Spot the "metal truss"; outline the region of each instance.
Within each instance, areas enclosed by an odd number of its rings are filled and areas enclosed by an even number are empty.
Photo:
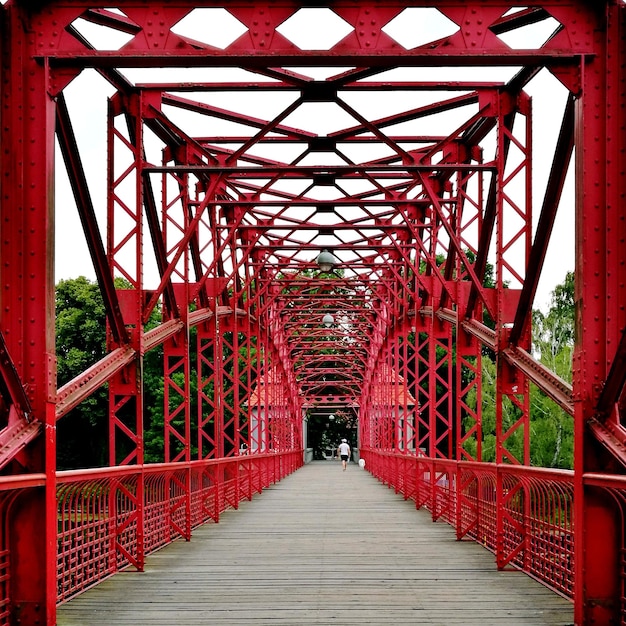
[[[624,623],[624,490],[621,479],[626,463],[624,413],[626,328],[624,268],[623,68],[626,7],[623,2],[464,0],[381,1],[374,3],[215,2],[121,0],[104,6],[82,0],[10,1],[0,7],[0,186],[2,308],[0,314],[0,460],[3,519],[0,623],[55,623],[55,603],[95,580],[75,583],[73,529],[64,529],[57,553],[58,523],[90,488],[99,514],[110,516],[106,575],[128,564],[142,570],[146,553],[177,536],[189,538],[193,527],[296,468],[308,412],[344,409],[358,416],[359,449],[420,504],[429,502],[435,519],[458,517],[457,531],[494,549],[499,567],[514,565],[538,575],[530,561],[525,524],[538,480],[530,465],[529,385],[535,385],[573,416],[577,428],[573,490],[555,475],[548,482],[555,498],[574,496],[575,584],[550,583],[575,599],[576,623]],[[57,386],[54,334],[54,233],[64,229],[53,187],[61,175],[71,191],[107,315],[107,356],[61,388]],[[575,177],[577,339],[572,386],[538,363],[529,344],[532,310],[559,206],[564,200],[568,172]],[[109,468],[89,488],[87,474],[57,478],[55,424],[104,384],[109,390]],[[143,362],[147,352],[163,351],[165,469],[160,473],[144,464]],[[529,90],[540,75],[550,75],[566,91],[555,144],[544,148],[534,131],[537,115]],[[105,107],[91,113],[105,137],[95,172],[71,92],[89,74],[106,86]],[[482,470],[482,362],[486,350],[496,357],[496,474]],[[478,495],[494,491],[493,516],[480,520]],[[547,169],[545,190],[536,190],[533,167]],[[540,27],[545,36],[532,44],[529,29]],[[327,267],[316,261],[325,250],[333,259]]]

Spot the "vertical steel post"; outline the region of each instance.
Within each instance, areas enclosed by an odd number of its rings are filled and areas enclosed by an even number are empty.
[[[5,9],[0,38],[0,119],[0,189],[0,221],[3,230],[0,242],[2,297],[0,328],[34,413],[27,418],[40,422],[43,435],[26,449],[15,466],[19,471],[46,473],[45,487],[29,490],[20,495],[8,511],[4,523],[8,533],[9,560],[9,607],[14,623],[55,625],[56,621],[56,541],[57,527],[56,504],[56,386],[54,270],[54,151],[55,106],[48,87],[48,65],[32,58],[31,35],[23,26],[29,23],[27,7],[12,6]]]
[[[477,340],[469,335],[459,323],[457,327],[456,344],[456,379],[457,383],[456,424],[456,460],[463,460],[482,461],[482,362],[481,347]]]
[[[216,422],[217,404],[215,378],[216,346],[216,314],[210,320],[197,327],[196,347],[197,351],[197,392],[198,396],[197,405],[198,416],[197,437],[198,456],[199,460],[217,457],[217,429]]]
[[[498,338],[497,355],[496,422],[496,461],[529,464],[530,458],[528,381],[522,373],[508,364],[500,352],[507,346],[519,294],[518,287],[523,281],[531,244],[532,212],[532,191],[530,177],[530,145],[531,129],[530,106],[528,99],[519,95],[515,101],[508,93],[498,99],[497,199],[496,244],[496,278],[497,306],[496,333]],[[509,148],[514,133],[508,128],[507,117],[513,114],[525,123],[526,131],[524,136],[515,138],[516,149],[514,158]],[[509,188],[513,181],[510,171],[521,172],[524,182],[524,194],[518,202],[513,201]],[[529,347],[529,333],[519,343],[525,348]],[[516,453],[513,448],[516,442],[521,451]],[[505,400],[510,409],[505,413]]]
[[[623,111],[625,94],[624,69],[626,62],[626,6],[613,2],[607,9],[607,29],[593,32],[597,49],[604,52],[582,62],[582,96],[576,104],[576,292],[576,344],[573,373],[575,412],[575,620],[578,625],[618,623],[622,620],[623,574],[620,570],[625,538],[623,511],[605,490],[585,484],[585,473],[623,471],[593,435],[588,427],[626,323],[626,275],[623,261],[626,256],[624,229],[626,178],[623,159],[626,134]],[[608,419],[619,429],[625,428],[618,407]]]
[[[119,95],[109,103],[107,134],[108,144],[108,212],[107,253],[112,277],[123,276],[130,287],[118,290],[123,319],[129,330],[130,343],[137,357],[109,380],[109,465],[144,465],[143,412],[143,279],[143,184],[142,177],[143,155],[143,126],[140,114],[141,109],[140,96],[136,95],[123,98]],[[144,491],[143,474],[139,474],[134,491],[128,486],[123,492],[132,509],[118,513],[128,517],[132,522],[120,516],[116,522],[116,547],[139,571],[143,570],[145,558],[144,531]],[[123,187],[128,179],[135,188],[134,199],[124,198]],[[110,509],[112,513],[118,501],[116,490],[112,488]],[[117,347],[110,333],[107,333],[109,350]],[[134,527],[136,536],[129,541],[127,530]],[[118,177],[116,171],[120,164],[125,174]]]
[[[452,398],[452,388],[453,384],[452,371],[452,326],[446,323],[441,323],[436,317],[433,322],[430,338],[429,348],[430,406],[430,418],[431,456],[435,458],[453,459],[454,442],[452,436],[453,413]]]
[[[177,266],[172,273],[180,281],[173,284],[172,298],[163,298],[162,309],[162,321],[181,319],[182,327],[175,335],[164,342],[163,349],[164,391],[163,401],[164,433],[164,461],[168,462],[191,461],[191,380],[189,312],[190,292],[189,250],[185,249]],[[161,179],[161,232],[164,250],[175,248],[176,238],[187,232],[190,223],[189,200],[189,175],[175,177],[176,192],[173,198],[168,197],[168,177],[165,173]],[[187,468],[182,482],[177,473],[171,473],[166,477],[168,492],[173,494],[180,487],[184,494],[183,502],[170,507],[169,526],[177,533],[181,533],[186,540],[191,539],[191,470]],[[151,189],[147,189],[144,181],[144,192],[149,193]],[[179,511],[182,505],[184,509],[182,516]],[[160,233],[153,233],[153,238],[158,237]]]
[[[524,280],[531,244],[532,227],[531,140],[532,134],[530,102],[524,92],[514,94],[502,94],[497,98],[498,125],[497,170],[496,271],[496,291],[497,295],[496,322],[497,351],[496,356],[497,377],[496,384],[496,463],[528,464],[530,460],[530,419],[529,382],[523,373],[509,364],[503,357],[503,351],[507,346],[521,287]],[[513,494],[504,485],[502,471],[497,473],[497,524],[496,561],[499,569],[508,565],[521,544],[525,543],[524,531],[519,529],[511,514],[509,506]],[[515,172],[524,182],[524,193],[515,201],[510,190],[515,178],[511,172]],[[515,134],[509,120],[514,115],[516,123],[524,124],[525,132]],[[530,337],[528,331],[519,341],[528,350]],[[515,151],[509,149],[512,143],[516,146]]]

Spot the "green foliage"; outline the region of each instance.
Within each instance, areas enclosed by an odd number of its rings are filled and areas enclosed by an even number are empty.
[[[568,273],[563,282],[555,288],[548,312],[534,311],[533,340],[533,351],[548,368],[567,381],[571,381],[574,338],[574,273]],[[571,417],[535,386],[530,384],[530,422],[531,464],[535,466],[569,469],[573,468],[574,425]],[[495,428],[496,412],[496,369],[495,358],[483,352],[482,367],[482,424],[483,430],[482,461],[495,462],[496,442]],[[507,430],[519,418],[519,411],[506,397],[503,402],[503,430]],[[523,433],[521,429],[507,440],[506,447],[518,460],[523,458]],[[476,442],[470,439],[464,445],[471,455],[476,457]],[[468,406],[475,406],[477,394],[473,391],[467,398]],[[469,417],[464,424],[467,429],[472,425]]]
[[[98,284],[83,277],[60,281],[56,287],[56,342],[58,385],[61,386],[82,373],[106,355],[106,316],[103,300]],[[73,469],[108,465],[108,387],[104,385],[65,416],[57,424],[57,465],[59,469]],[[144,407],[146,434],[147,460],[163,460],[163,371],[162,348],[145,354],[143,365]],[[155,327],[160,321],[160,310],[154,310],[145,328]],[[131,285],[119,277],[115,282],[116,289],[128,289]]]
[[[555,287],[548,312],[534,311],[533,340],[533,349],[545,365],[566,381],[572,382],[572,363],[575,335],[574,278],[573,272],[568,272],[563,282]],[[561,468],[573,468],[574,429],[573,418],[564,411],[536,387],[531,386],[531,455],[533,464]]]
[[[549,311],[545,314],[538,310],[533,311],[534,324],[533,329],[533,350],[539,354],[542,362],[564,379],[571,383],[574,339],[574,274],[570,271],[562,284],[558,285],[553,292]]]
[[[60,281],[56,289],[56,334],[58,363],[57,367],[59,386],[63,385],[105,355],[105,309],[98,285],[83,277],[75,279]]]
[[[324,459],[327,452],[335,453],[342,438],[346,438],[350,446],[354,448],[357,444],[357,431],[356,416],[350,411],[344,411],[339,409],[328,413],[310,413],[307,419],[308,424],[307,431],[308,446],[314,449],[314,456],[316,460]]]
[[[483,432],[482,449],[482,460],[486,462],[496,462],[496,366],[495,361],[483,355],[481,364],[482,368],[482,428]],[[513,426],[520,416],[519,410],[509,399],[504,398],[502,410],[502,425],[505,432]],[[524,444],[522,431],[520,430],[511,435],[507,440],[505,446],[508,451],[517,459],[523,459]],[[476,441],[470,439],[465,443],[465,447],[472,455],[476,457]],[[474,390],[468,397],[469,406],[474,406],[476,402],[476,394]]]
[[[569,469],[573,468],[574,438],[574,427],[573,418],[559,407],[536,387],[532,384],[530,397],[531,407],[531,463],[537,466]]]
[[[58,385],[62,386],[105,356],[105,309],[98,285],[83,277],[75,279],[60,281],[56,288],[56,336]],[[57,464],[59,469],[71,469],[107,465],[107,409],[108,397],[107,390],[104,386],[61,419],[57,426]]]
[[[145,463],[160,462],[164,461],[164,419],[163,415],[164,397],[163,352],[163,348],[160,346],[145,354],[143,362],[144,415],[144,459]]]

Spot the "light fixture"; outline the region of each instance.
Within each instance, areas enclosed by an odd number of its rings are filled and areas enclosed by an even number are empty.
[[[331,253],[327,250],[323,250],[317,257],[315,260],[321,271],[326,272],[330,272],[337,263],[338,259]]]
[[[322,324],[323,322],[324,326],[329,327],[334,323],[334,317],[330,314],[328,313],[324,315],[322,319]]]

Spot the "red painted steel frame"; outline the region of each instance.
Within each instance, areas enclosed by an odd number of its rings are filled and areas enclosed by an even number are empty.
[[[61,601],[128,564],[141,570],[146,554],[191,529],[264,486],[300,466],[306,413],[346,410],[359,416],[359,447],[369,469],[458,530],[496,552],[498,567],[517,566],[575,600],[576,624],[626,623],[624,553],[626,325],[623,227],[626,178],[622,156],[626,135],[623,123],[626,5],[619,1],[420,0],[411,5],[395,0],[363,5],[346,0],[329,3],[323,15],[345,27],[337,42],[308,44],[288,29],[305,11],[325,9],[295,2],[215,2],[118,0],[113,9],[82,0],[10,1],[0,7],[0,244],[2,293],[0,359],[0,508],[6,521],[1,539],[0,623],[55,623],[56,581]],[[55,132],[106,309],[109,354],[59,390],[56,383],[53,309]],[[575,146],[577,339],[572,387],[537,362],[530,348],[531,307]],[[56,476],[56,423],[103,384],[109,384],[109,469]],[[91,67],[114,92],[108,100],[106,160],[106,237],[99,234],[98,195],[90,185],[66,92]],[[529,469],[529,381],[575,417],[575,476]],[[543,70],[570,90],[533,239],[533,110],[526,88]],[[160,345],[164,354],[165,467],[144,465],[143,359]],[[482,464],[482,348],[496,356],[496,466]],[[240,34],[224,45],[181,34],[183,19],[197,9],[215,9],[238,24]],[[397,42],[393,22],[422,23],[411,10],[445,21],[448,33],[425,43]],[[504,42],[507,35],[546,22],[553,30],[543,43],[517,49]],[[391,71],[439,67],[468,69],[458,81],[434,82]],[[85,24],[127,39],[117,49],[91,41]],[[470,69],[510,68],[507,80],[470,80]],[[203,70],[202,79],[167,81],[166,68]],[[267,115],[242,105],[270,95],[279,103]],[[372,112],[373,94],[393,94],[396,109]],[[444,114],[452,119],[445,132],[418,125]],[[340,121],[329,132],[315,129],[331,109]],[[325,248],[336,257],[329,272],[314,261]],[[151,68],[163,69],[157,80],[128,78]],[[215,78],[214,68],[230,68],[244,78]],[[485,287],[488,263],[494,263],[495,287]],[[94,557],[84,569],[76,566],[86,549]],[[57,498],[63,522],[57,552]],[[148,261],[156,267],[156,281],[148,281]]]
[[[432,513],[433,520],[442,519],[455,527],[458,539],[471,538],[495,553],[498,561],[523,570],[566,597],[572,597],[574,589],[574,536],[573,532],[574,478],[572,472],[485,463],[441,460],[407,456],[372,450],[363,454],[367,466],[374,475],[408,499],[414,500],[417,507],[425,507]],[[623,497],[623,481],[611,484],[616,497]],[[499,505],[497,484],[502,484],[505,496]]]
[[[59,529],[57,561],[57,585],[59,602],[64,602],[107,577],[134,564],[133,553],[149,554],[179,537],[190,539],[191,530],[208,521],[218,522],[221,513],[230,508],[236,508],[241,500],[248,499],[292,472],[301,465],[301,455],[298,450],[281,454],[248,456],[229,459],[111,468],[90,471],[60,472],[58,476],[58,509]],[[138,490],[138,483],[143,483],[145,498],[145,529],[142,547],[135,545],[139,538],[128,522],[135,515],[136,505],[128,492]],[[115,548],[121,542],[123,549]]]

